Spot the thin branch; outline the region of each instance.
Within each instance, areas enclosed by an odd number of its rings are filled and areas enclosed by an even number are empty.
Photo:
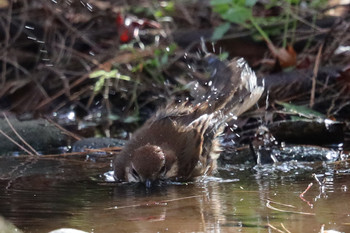
[[[56,127],[64,133],[69,136],[77,140],[81,140],[82,138],[76,134],[73,133],[69,131],[52,120],[48,118],[45,119],[47,120]]]
[[[280,233],[287,233],[275,227],[271,224],[269,222],[268,227],[269,227],[274,230]]]
[[[104,209],[107,210],[113,210],[118,209],[131,208],[147,206],[153,206],[170,202],[179,201],[187,199],[198,198],[203,197],[203,195],[193,195],[195,196],[190,196],[177,198],[165,200],[159,201],[149,202],[138,204],[123,206],[118,207],[118,206],[111,207]]]
[[[34,152],[35,155],[39,155],[39,153],[31,146],[22,138],[16,130],[8,119],[5,113],[3,113],[3,115],[6,121],[11,129],[14,133],[20,140],[22,142],[33,152]],[[30,154],[32,155],[31,152]]]
[[[267,200],[266,207],[273,210],[286,213],[290,213],[299,214],[306,215],[310,215],[314,216],[315,214],[316,213],[302,212],[297,211],[285,210],[281,209],[271,206],[270,201],[271,200]]]
[[[19,147],[21,149],[30,155],[35,155],[33,154],[21,145],[16,141],[13,139],[0,129],[0,133],[8,139],[13,143]]]
[[[287,230],[283,223],[281,223],[282,228],[288,233],[291,233],[288,229]]]
[[[315,102],[315,97],[316,85],[316,81],[318,72],[321,59],[321,58],[323,47],[324,44],[320,44],[322,45],[320,46],[316,57],[314,69],[313,69],[312,86],[310,100],[310,104],[309,104],[311,108],[312,108]]]

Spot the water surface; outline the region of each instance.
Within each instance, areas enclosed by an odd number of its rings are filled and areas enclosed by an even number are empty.
[[[148,190],[141,185],[119,184],[106,181],[105,173],[111,170],[109,157],[92,161],[84,157],[56,158],[45,157],[33,160],[18,158],[0,158],[1,169],[0,174],[0,214],[25,232],[48,232],[55,229],[69,227],[91,232],[237,232],[277,232],[274,228],[282,232],[318,232],[322,230],[334,230],[342,232],[350,232],[350,181],[349,177],[350,167],[346,162],[340,164],[320,162],[287,162],[279,164],[259,166],[245,165],[222,165],[215,177],[206,177],[195,182],[184,184],[169,184]],[[299,196],[311,183],[313,184],[303,197]]]

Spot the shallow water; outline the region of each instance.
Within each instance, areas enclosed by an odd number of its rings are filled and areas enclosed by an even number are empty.
[[[350,232],[350,178],[350,165],[344,162],[339,164],[319,162],[298,163],[293,161],[272,165],[257,166],[247,165],[222,165],[215,177],[206,177],[195,182],[186,184],[170,184],[148,190],[141,185],[119,184],[106,181],[105,173],[110,170],[110,158],[106,157],[95,161],[88,160],[84,157],[78,158],[53,158],[47,157],[36,160],[26,160],[22,158],[0,158],[1,169],[0,174],[0,214],[25,232],[48,232],[55,229],[69,227],[91,232],[239,232],[278,232],[272,228],[278,228],[282,232],[318,232],[322,230],[336,230],[342,232]],[[311,182],[313,184],[303,197],[299,197]]]

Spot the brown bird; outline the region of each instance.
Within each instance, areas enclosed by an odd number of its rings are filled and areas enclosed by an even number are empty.
[[[191,103],[187,102],[182,104],[170,104],[156,112],[141,128],[136,131],[131,139],[124,147],[120,154],[116,155],[113,163],[114,167],[114,176],[117,181],[136,182],[142,182],[150,188],[153,181],[160,180],[187,181],[199,176],[211,174],[216,167],[216,161],[221,151],[218,137],[222,134],[225,123],[237,117],[255,104],[259,99],[263,91],[263,86],[257,85],[257,79],[254,73],[242,58],[233,60],[229,63],[222,62],[216,56],[209,54],[204,59],[211,74],[206,83],[207,90],[203,93],[198,93],[198,97]]]

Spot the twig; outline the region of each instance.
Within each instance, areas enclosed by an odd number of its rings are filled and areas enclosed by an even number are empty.
[[[322,182],[319,180],[316,174],[312,174],[312,175],[320,186],[323,186]]]
[[[269,227],[276,231],[281,233],[285,233],[285,232],[275,227],[269,223],[268,222],[268,227]]]
[[[306,204],[312,208],[313,206],[313,204],[309,201],[304,198],[304,194],[312,187],[313,183],[310,183],[306,189],[305,188],[304,192],[299,195],[300,199],[305,202],[308,203]]]
[[[127,53],[122,52],[118,54],[113,58],[99,65],[94,71],[101,69],[108,63],[112,64],[117,63],[121,64],[120,63],[124,64],[128,63],[133,60],[138,59],[144,58],[145,57],[150,56],[154,53],[154,49],[144,50],[138,50],[136,49],[132,51],[134,52],[125,52]],[[59,91],[51,97],[48,98],[43,100],[35,109],[36,110],[40,109],[59,97],[65,94],[67,90],[65,89]],[[68,88],[71,89],[77,86],[82,83],[87,79],[89,78],[90,73],[83,75],[72,83],[70,84]]]
[[[279,205],[288,207],[293,208],[297,208],[295,206],[288,204],[286,204],[279,202],[274,201],[270,199],[267,199],[265,200],[271,202],[269,203],[274,203]]]
[[[310,100],[310,104],[309,104],[311,108],[313,107],[315,100],[315,99],[316,81],[319,68],[323,46],[325,44],[321,44],[321,46],[320,46],[316,57],[315,64],[313,71],[312,82],[312,86]]]
[[[283,225],[285,224],[281,223],[282,228],[288,233],[292,233]]]
[[[314,216],[315,214],[316,213],[302,212],[297,211],[285,210],[279,209],[270,205],[270,200],[267,200],[266,207],[273,210],[281,212],[290,213],[299,214],[306,215],[310,215]]]
[[[121,209],[126,208],[130,208],[146,206],[150,206],[162,204],[167,204],[165,203],[172,202],[182,200],[195,198],[202,197],[204,196],[202,195],[193,195],[195,196],[191,196],[185,197],[172,199],[160,201],[149,202],[145,203],[131,205],[118,207],[119,206],[117,206],[106,208],[106,210]]]
[[[56,127],[64,133],[69,136],[77,140],[81,140],[82,138],[75,134],[69,131],[58,124],[52,120],[46,117],[46,121],[47,120]]]
[[[40,155],[40,159],[47,158],[63,157],[72,156],[83,156],[87,155],[91,153],[98,152],[104,152],[109,155],[116,155],[121,151],[121,147],[108,147],[108,148],[90,149],[85,149],[84,151],[78,152],[72,152],[57,154],[48,154]],[[28,157],[25,155],[20,155],[15,158]],[[0,132],[1,134],[1,129]]]
[[[33,153],[29,151],[21,145],[16,141],[13,139],[0,129],[0,133],[16,145],[21,149],[30,155],[34,155]]]
[[[303,192],[298,196],[303,197],[308,190],[312,187],[313,183],[310,183],[306,189],[305,188],[304,192]]]
[[[14,133],[20,140],[22,142],[33,152],[34,152],[35,155],[39,155],[39,153],[31,146],[22,138],[16,130],[8,119],[5,113],[3,113],[3,115],[6,121],[11,129]],[[30,154],[32,155],[31,152]]]

